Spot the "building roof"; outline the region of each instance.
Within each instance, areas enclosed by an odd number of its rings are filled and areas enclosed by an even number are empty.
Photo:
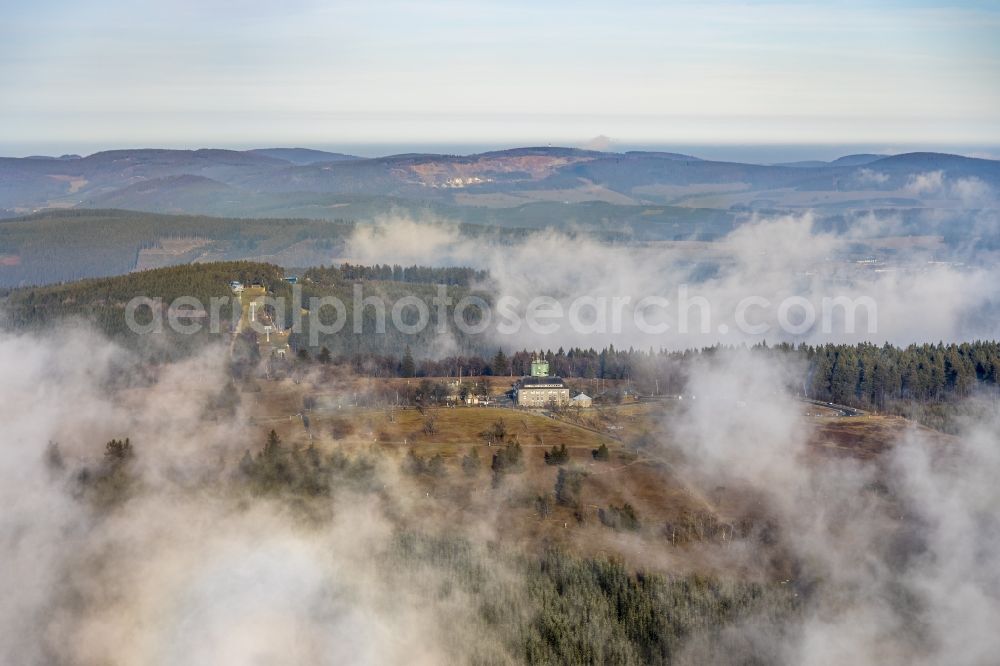
[[[572,400],[592,400],[592,398],[586,394],[584,393],[580,393],[572,398]]]
[[[564,381],[561,377],[553,376],[531,376],[529,377],[525,377],[520,380],[520,386],[525,387],[557,386],[561,387],[565,386]]]

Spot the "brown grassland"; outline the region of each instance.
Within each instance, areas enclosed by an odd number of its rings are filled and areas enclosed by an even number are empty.
[[[360,398],[380,382],[384,388],[415,380],[358,378],[340,374],[332,385],[328,380],[258,380],[253,391],[240,391],[254,433],[250,451],[258,451],[273,428],[286,446],[299,449],[314,445],[325,454],[339,451],[349,456],[364,456],[377,461],[384,482],[393,484],[392,492],[383,493],[393,515],[404,524],[428,530],[472,529],[497,545],[537,551],[554,545],[585,556],[612,556],[633,565],[666,571],[759,575],[761,568],[747,558],[746,549],[726,547],[747,521],[760,515],[759,497],[740,487],[703,487],[684,467],[684,442],[670,441],[668,422],[680,407],[677,402],[632,402],[553,414],[493,406],[417,407],[366,407]],[[873,459],[883,454],[913,423],[900,418],[871,415],[843,417],[830,410],[802,404],[803,413],[813,426],[807,453],[820,465],[829,455]],[[495,481],[489,467],[499,446],[490,446],[481,434],[502,419],[509,438],[516,438],[523,450],[523,469]],[[560,468],[584,473],[577,506],[559,504],[554,493]],[[599,511],[628,504],[633,508],[639,525],[626,529],[608,527],[600,520]],[[425,461],[440,455],[444,472],[436,474],[409,474],[402,471],[411,452]],[[566,445],[570,459],[563,465],[546,464],[544,451]],[[463,469],[462,460],[475,449],[482,463],[472,475]],[[592,452],[603,444],[609,448],[609,460],[597,461]],[[491,378],[497,393],[510,385],[509,378]],[[787,575],[776,556],[771,576]]]

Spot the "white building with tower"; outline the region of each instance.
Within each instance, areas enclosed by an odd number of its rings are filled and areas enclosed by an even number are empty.
[[[530,376],[524,377],[514,385],[514,403],[521,407],[542,408],[553,406],[564,406],[570,404],[569,389],[561,377],[549,375],[549,363],[543,359],[532,359]]]

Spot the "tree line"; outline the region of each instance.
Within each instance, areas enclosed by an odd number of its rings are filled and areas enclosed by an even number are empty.
[[[701,363],[708,363],[734,353],[748,351],[796,366],[798,380],[787,388],[792,392],[809,398],[862,408],[899,413],[905,403],[931,403],[952,402],[975,395],[1000,395],[1000,341],[979,341],[963,343],[913,344],[902,348],[887,344],[768,345],[761,343],[750,348],[717,346],[683,351],[620,349],[611,345],[602,349],[521,350],[508,355],[502,349],[492,356],[470,355],[417,359],[408,347],[401,355],[359,354],[337,357],[320,352],[327,362],[349,366],[355,373],[375,377],[432,377],[523,376],[529,374],[533,358],[548,360],[551,374],[568,378],[628,380],[639,394],[682,394],[692,371]]]
[[[810,397],[857,406],[883,409],[894,401],[911,400],[922,402],[933,402],[966,397],[984,388],[995,391],[1000,373],[1000,343],[991,340],[957,344],[921,344],[900,348],[887,344],[880,346],[868,343],[853,345],[827,345],[815,347],[800,347],[790,351],[808,360],[806,392]]]
[[[812,398],[866,408],[884,409],[892,401],[910,400],[928,402],[968,397],[979,391],[997,391],[1000,375],[1000,341],[976,341],[964,343],[913,344],[905,347],[867,343],[811,346],[782,344],[772,347],[763,344],[752,347],[750,352],[771,355],[800,363],[804,374],[802,393]],[[533,358],[548,360],[552,374],[567,377],[615,379],[631,379],[641,391],[654,392],[649,380],[659,383],[660,393],[681,389],[693,362],[730,353],[740,348],[719,346],[685,351],[618,349],[611,345],[603,349],[522,350],[507,357],[502,351],[489,360],[477,357],[424,360],[416,364],[416,374],[448,375],[460,367],[466,374],[527,375]]]
[[[397,264],[378,264],[370,266],[343,263],[338,266],[318,267],[310,268],[303,273],[303,279],[316,284],[331,286],[339,283],[374,280],[427,284],[442,284],[452,286],[469,286],[473,283],[488,279],[488,271],[465,267],[434,267],[414,265],[405,267]]]

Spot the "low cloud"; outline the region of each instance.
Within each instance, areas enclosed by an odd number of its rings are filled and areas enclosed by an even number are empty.
[[[979,178],[973,177],[956,179],[951,185],[951,193],[956,198],[966,207],[971,208],[981,207],[991,205],[995,205],[996,199],[995,193],[992,188]]]
[[[807,442],[816,438],[812,424],[787,390],[789,373],[777,360],[743,352],[707,363],[691,376],[689,388],[694,397],[667,424],[689,475],[706,488],[725,487],[762,496],[766,512],[775,522],[771,535],[792,560],[790,581],[804,601],[800,618],[790,626],[753,625],[730,630],[713,649],[699,657],[723,664],[749,646],[779,642],[782,663],[819,664],[987,663],[1000,647],[1000,639],[992,629],[1000,619],[1000,565],[992,555],[1000,545],[1000,523],[993,508],[1000,500],[1000,492],[994,480],[1000,472],[1000,422],[970,423],[960,438],[948,438],[914,427],[903,429],[882,462],[827,455]]]
[[[957,202],[964,208],[971,209],[996,206],[996,192],[985,182],[975,176],[955,178],[948,177],[942,170],[911,175],[905,186],[906,191],[915,196],[945,199]]]
[[[620,346],[681,348],[760,341],[855,342],[866,340],[904,344],[929,339],[958,341],[998,335],[996,320],[990,317],[997,271],[993,267],[929,261],[934,255],[904,249],[877,263],[860,263],[853,244],[868,237],[869,223],[858,217],[843,234],[818,229],[814,215],[755,216],[715,243],[660,243],[611,245],[591,237],[546,230],[501,243],[463,236],[455,226],[393,218],[357,231],[348,246],[347,255],[362,263],[431,263],[439,265],[466,265],[488,270],[493,282],[483,287],[498,299],[511,299],[520,318],[537,296],[555,300],[565,323],[555,334],[540,333],[526,326],[496,337],[490,344],[513,348],[583,347]],[[607,327],[574,326],[567,316],[575,303],[582,323],[595,323],[594,308],[602,310]],[[900,218],[877,218],[882,232],[897,232],[906,226]],[[854,303],[854,326],[835,303]],[[621,303],[618,329],[611,328],[617,298]],[[660,299],[648,308],[649,298]]]
[[[862,186],[878,186],[883,185],[888,182],[890,178],[888,174],[867,168],[860,168],[855,175],[855,180]]]
[[[230,481],[243,450],[260,448],[243,407],[224,419],[205,413],[206,403],[226,387],[225,347],[209,347],[202,356],[162,367],[152,374],[129,353],[82,329],[66,329],[46,336],[0,336],[0,364],[11,375],[0,389],[0,499],[6,508],[0,515],[0,662],[14,664],[200,664],[217,666],[285,662],[308,664],[439,664],[457,658],[455,648],[444,635],[460,636],[473,613],[454,595],[446,606],[427,601],[425,583],[410,585],[404,572],[388,573],[374,562],[389,548],[393,528],[375,496],[338,495],[326,501],[327,518],[318,523],[279,498],[245,497]],[[136,451],[128,500],[110,507],[96,504],[81,484],[101,468],[106,440],[129,437]]]
[[[933,196],[943,193],[945,180],[943,171],[937,171],[927,172],[911,175],[908,180],[905,186],[905,190],[909,193],[915,196]]]

